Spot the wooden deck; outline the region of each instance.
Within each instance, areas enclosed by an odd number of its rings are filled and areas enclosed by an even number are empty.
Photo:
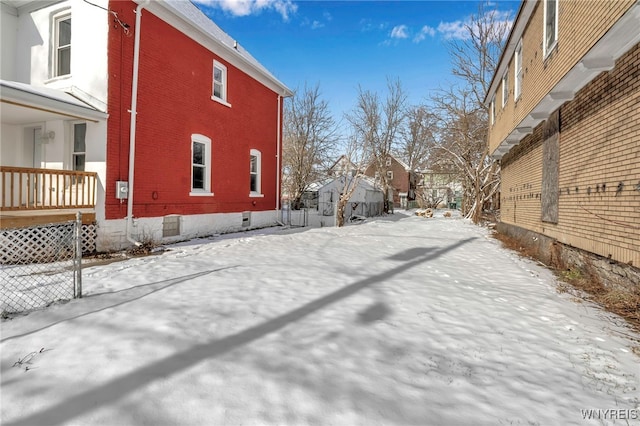
[[[89,224],[95,222],[95,213],[94,209],[62,209],[40,210],[1,211],[0,212],[0,229],[7,229],[49,224],[75,220],[78,211],[82,212],[82,220],[83,224]]]
[[[7,166],[0,166],[0,229],[26,227],[75,220],[78,210],[82,213],[83,224],[95,223],[95,209],[97,185],[97,173],[80,171],[30,168]]]

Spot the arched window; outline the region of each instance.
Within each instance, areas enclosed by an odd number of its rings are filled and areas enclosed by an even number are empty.
[[[201,134],[191,134],[191,144],[192,148],[191,155],[191,164],[192,174],[190,195],[214,195],[211,191],[211,139]]]
[[[261,190],[261,152],[252,148],[250,151],[250,196],[255,197],[259,197],[263,196]]]

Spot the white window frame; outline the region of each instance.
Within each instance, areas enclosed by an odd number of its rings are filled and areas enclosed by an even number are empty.
[[[211,189],[211,139],[206,136],[199,134],[191,134],[191,154],[190,158],[191,190],[189,194],[191,196],[212,196],[214,195]],[[193,173],[194,166],[200,167],[204,168],[204,177],[203,188],[194,188]],[[200,165],[193,162],[194,158],[194,149],[195,143],[203,144],[205,149],[204,156],[204,164]]]
[[[71,125],[72,130],[71,135],[71,145],[70,149],[71,153],[71,169],[75,171],[85,171],[86,167],[86,141],[87,143],[86,133],[88,129],[87,123],[83,121],[76,122],[72,122]],[[83,143],[84,147],[84,151],[76,151],[75,143],[76,133],[76,126],[80,125],[85,124],[85,131]],[[84,162],[82,170],[78,169],[76,166],[76,157],[84,157]]]
[[[70,8],[57,13],[52,16],[52,29],[51,33],[52,41],[52,56],[51,67],[52,65],[51,74],[52,78],[71,76],[71,49],[72,51],[71,39],[68,45],[61,46],[59,43],[59,23],[68,19],[71,20],[71,13]],[[59,53],[61,49],[69,49],[69,72],[65,74],[58,73],[59,61]]]
[[[386,161],[386,166],[391,166],[392,162],[391,158],[387,158]]]
[[[520,98],[522,91],[523,64],[522,57],[522,40],[520,40],[515,50],[514,59],[515,66],[514,67],[514,100],[516,101]]]
[[[261,173],[262,169],[261,164],[261,152],[256,149],[250,149],[250,160],[249,164],[250,180],[250,192],[249,197],[264,197],[261,191]],[[251,175],[256,174],[256,190],[254,191],[251,190]],[[252,169],[252,158],[256,157],[256,168],[255,173]]]
[[[213,60],[212,77],[212,94],[211,99],[224,105],[228,107],[231,107],[227,100],[228,96],[228,76],[227,67],[223,64],[217,61],[218,60]],[[217,81],[215,76],[216,72],[216,68],[221,71],[221,81]],[[216,85],[220,85],[220,96],[216,96],[215,92],[216,90]]]
[[[503,76],[502,81],[502,107],[504,108],[508,102],[508,69]]]
[[[495,123],[496,115],[495,98],[495,94],[492,98],[490,106],[490,113],[491,125],[494,125]]]
[[[543,17],[543,58],[547,58],[551,51],[553,51],[557,44],[558,40],[558,20],[559,4],[559,0],[544,0]],[[555,5],[555,13],[553,25],[553,38],[548,44],[547,42],[548,36],[547,32],[548,22],[548,5],[549,1],[553,1]]]
[[[386,172],[387,177],[389,180],[393,180],[394,174],[393,176],[393,171],[389,171],[391,170],[387,171]]]

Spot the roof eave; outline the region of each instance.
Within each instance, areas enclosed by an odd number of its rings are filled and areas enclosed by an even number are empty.
[[[186,28],[175,27],[197,42],[214,52],[222,58],[257,80],[278,94],[284,97],[290,97],[294,95],[293,91],[277,79],[265,68],[256,66],[240,54],[237,50],[211,35],[208,31],[185,15],[179,10],[173,7],[169,2],[163,1],[153,1],[145,7],[147,9],[169,23],[174,25],[174,22],[168,22],[169,16],[177,17]],[[138,4],[145,2],[142,0],[134,0]],[[193,32],[183,30],[192,29]],[[162,12],[168,12],[168,14]]]
[[[0,100],[3,102],[29,108],[46,110],[51,112],[74,117],[88,119],[93,121],[106,120],[109,114],[98,110],[88,105],[86,107],[42,94],[12,86],[9,82],[0,81]]]
[[[521,3],[513,25],[501,54],[498,64],[491,81],[487,92],[485,95],[483,102],[486,107],[488,107],[498,86],[512,56],[531,16],[536,5],[536,0],[523,0]]]

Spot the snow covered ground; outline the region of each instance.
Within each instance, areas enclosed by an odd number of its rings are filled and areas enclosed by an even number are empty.
[[[5,425],[235,425],[239,424],[318,425],[518,425],[637,424],[640,406],[640,358],[631,351],[639,337],[614,316],[558,292],[551,272],[506,250],[483,229],[459,219],[439,217],[427,219],[400,213],[344,228],[272,229],[175,244],[162,254],[84,269],[85,297],[1,323],[1,422]]]

